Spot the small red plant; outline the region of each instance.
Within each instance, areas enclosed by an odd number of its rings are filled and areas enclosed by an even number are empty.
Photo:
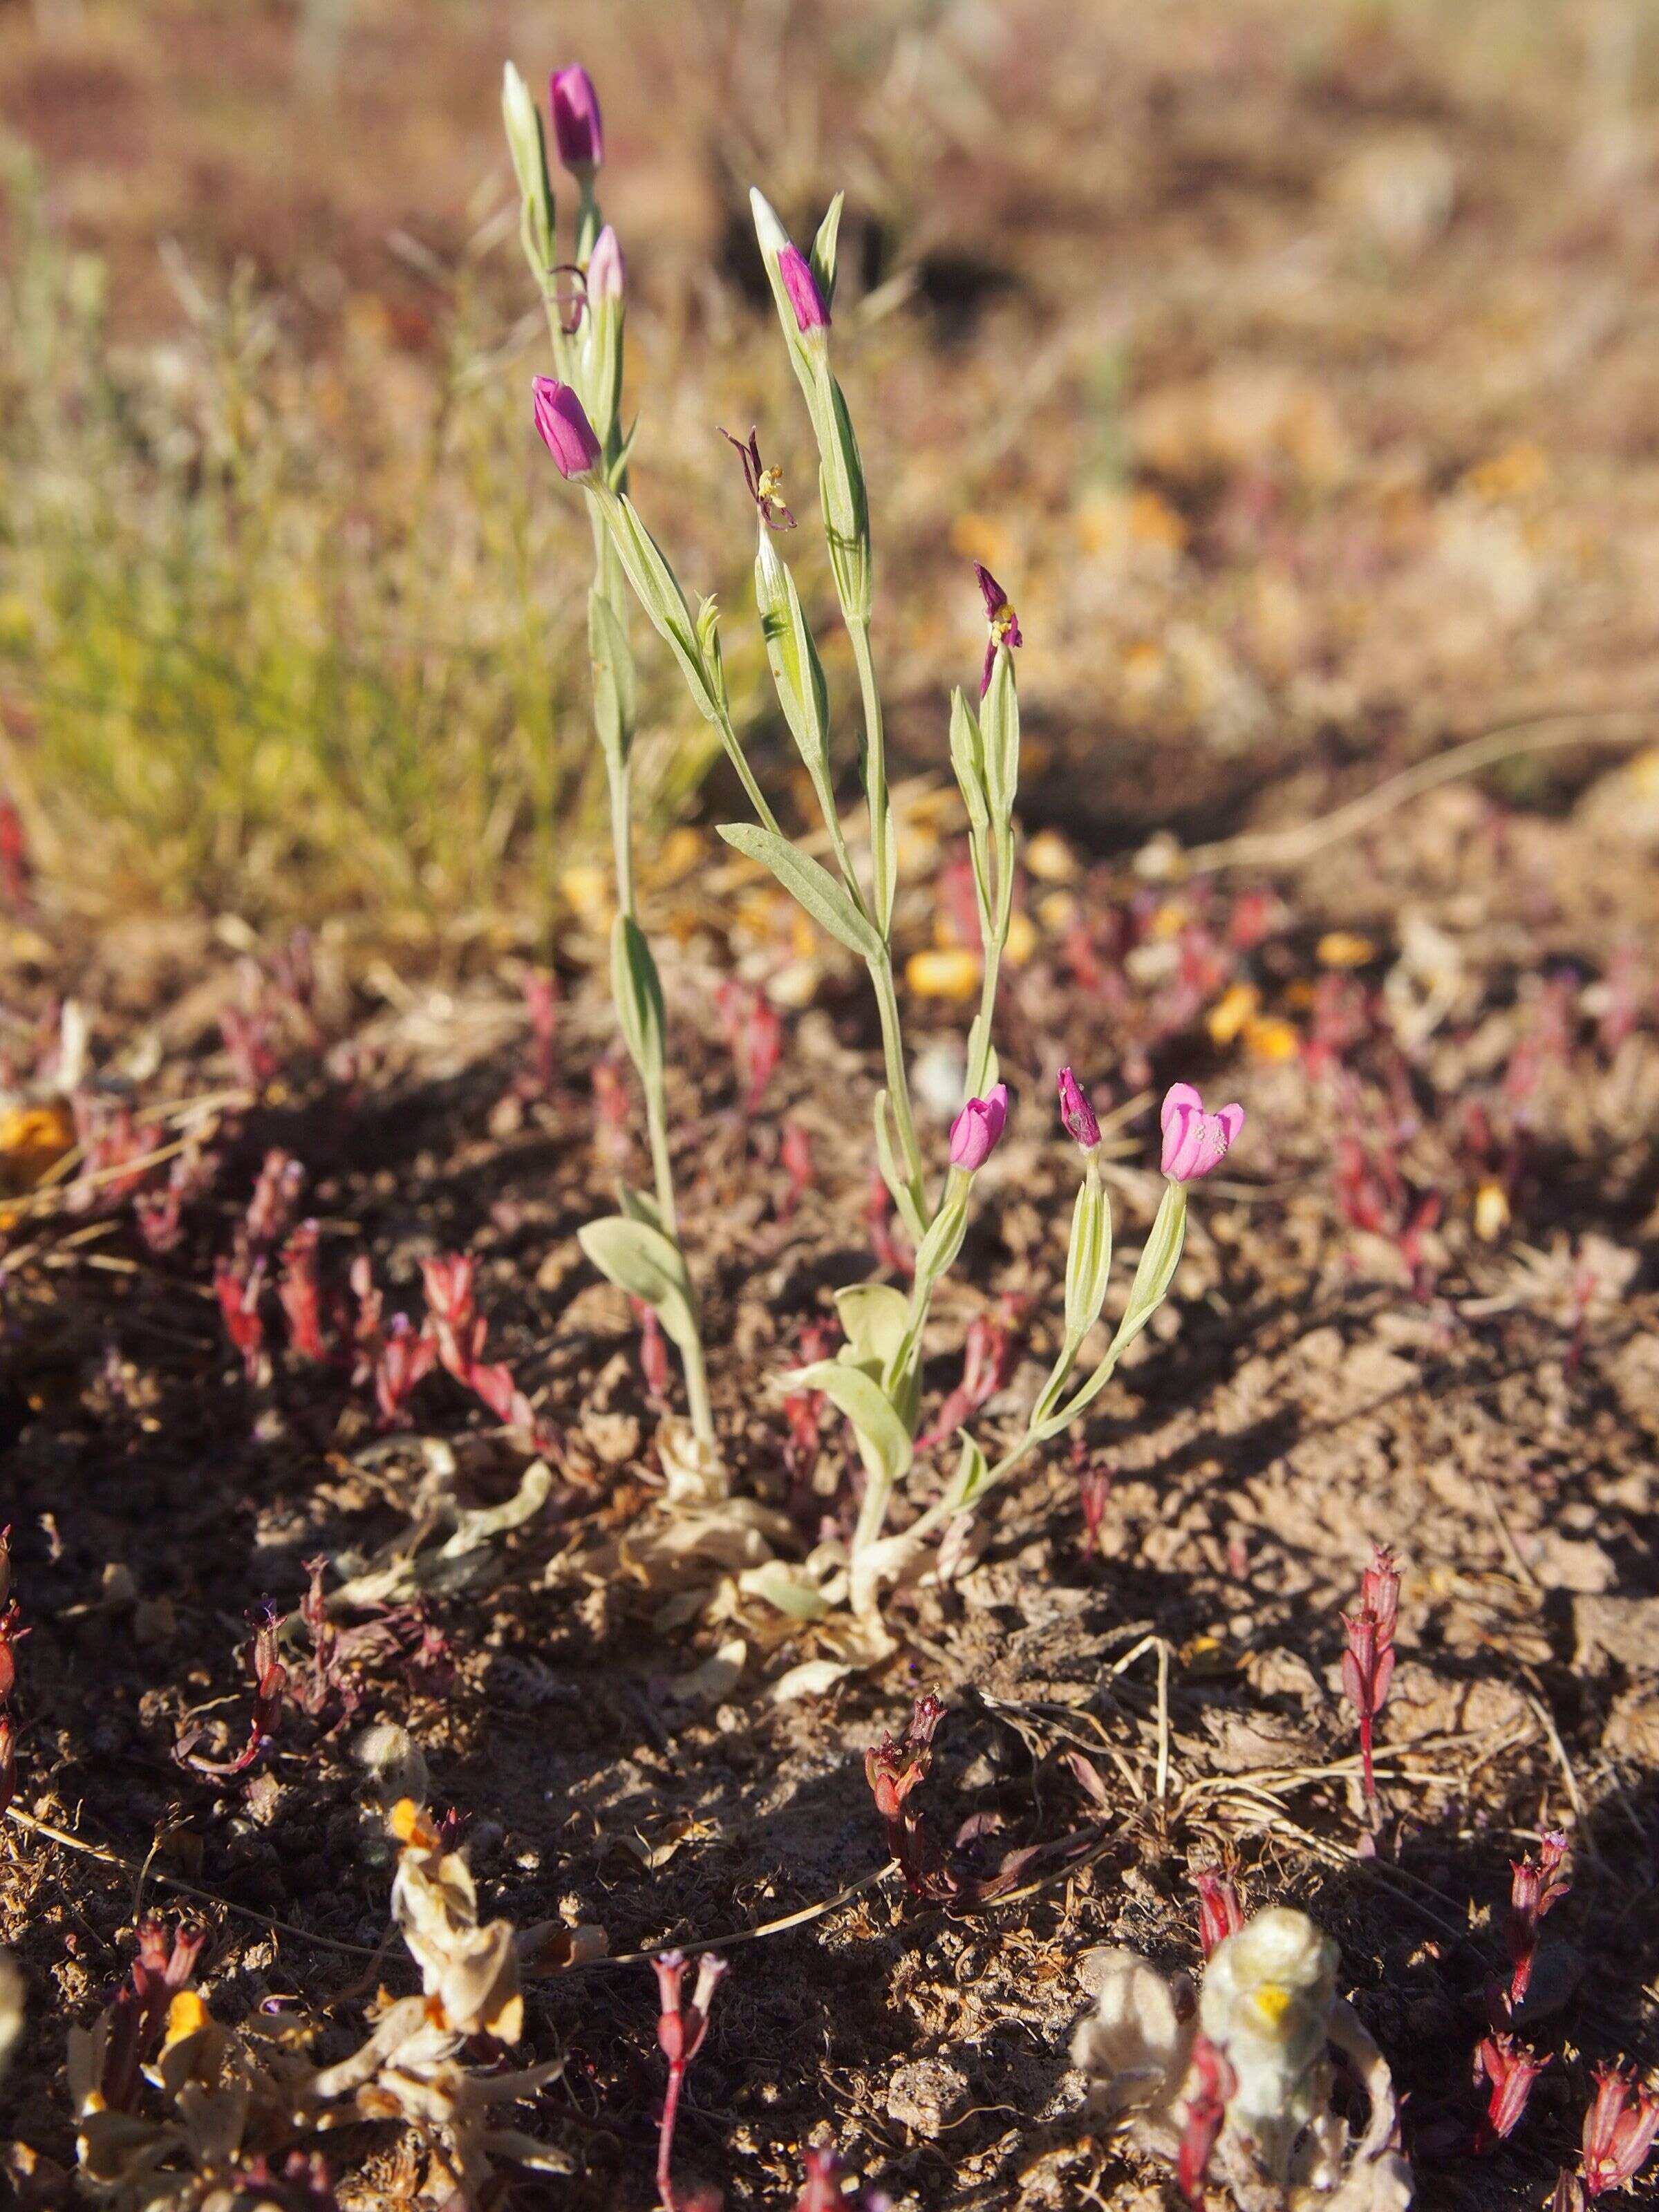
[[[917,1699],[902,1737],[888,1736],[866,1753],[866,1775],[886,1833],[889,1850],[913,1895],[936,1899],[954,1895],[958,1886],[937,1846],[925,1831],[921,1812],[910,1808],[907,1802],[931,1768],[933,1739],[945,1709],[938,1696],[929,1693]]]
[[[1001,1316],[977,1314],[969,1321],[965,1344],[963,1377],[942,1401],[934,1425],[916,1442],[920,1451],[949,1440],[969,1419],[1008,1384],[1019,1347],[1016,1329],[1020,1302],[1005,1299]]]
[[[1476,2083],[1483,2080],[1491,2087],[1487,2109],[1476,2134],[1475,2148],[1483,2153],[1490,2151],[1512,2133],[1524,2114],[1534,2084],[1550,2062],[1506,2034],[1486,2038],[1478,2046],[1475,2057]]]
[[[300,1357],[313,1363],[324,1363],[331,1357],[323,1324],[322,1294],[319,1268],[319,1229],[315,1219],[301,1222],[290,1234],[283,1248],[276,1294],[288,1323],[290,1346]]]
[[[705,2040],[714,1995],[726,1970],[726,1961],[712,1953],[704,1953],[698,1960],[697,1978],[690,2005],[682,2005],[682,1982],[687,1960],[682,1953],[671,1950],[653,1960],[660,1994],[657,2040],[668,2063],[668,2076],[659,2130],[657,2180],[662,2212],[678,2212],[672,2181],[672,2145],[680,2095],[685,2075]]]
[[[1177,2181],[1189,2203],[1202,2212],[1204,2178],[1237,2083],[1233,2070],[1224,2054],[1201,2033],[1194,2039],[1190,2059],[1198,2085],[1188,2096],[1177,2153]]]
[[[249,1662],[254,1682],[254,1696],[248,1734],[242,1749],[228,1762],[217,1762],[198,1756],[193,1748],[198,1736],[194,1730],[179,1738],[174,1750],[180,1763],[198,1774],[224,1779],[246,1772],[271,1747],[278,1727],[288,1683],[288,1673],[276,1655],[281,1619],[273,1607],[267,1604],[254,1621],[254,1634],[249,1648]]]
[[[778,1013],[763,994],[733,979],[722,983],[714,995],[720,1026],[740,1084],[740,1111],[750,1118],[759,1109],[781,1056],[782,1029]]]
[[[800,1124],[792,1120],[784,1122],[779,1157],[789,1181],[777,1209],[780,1220],[791,1218],[813,1182],[813,1162],[811,1144],[807,1133]]]
[[[660,1405],[667,1401],[672,1381],[665,1340],[655,1310],[644,1300],[630,1296],[628,1304],[641,1330],[640,1358],[641,1374],[649,1397]]]
[[[250,1259],[243,1255],[221,1258],[215,1265],[214,1289],[230,1343],[241,1357],[248,1383],[258,1384],[265,1371],[265,1329],[259,1307],[265,1285],[265,1262],[263,1257]]]
[[[186,1924],[171,1932],[156,1919],[147,1917],[137,1925],[139,1951],[130,1969],[130,1978],[116,1994],[99,2089],[106,2107],[129,2111],[136,2106],[141,2086],[141,2069],[160,2047],[173,1997],[190,1982],[208,1934],[204,1929]]]
[[[1200,1911],[1200,1940],[1204,1958],[1208,1959],[1222,1941],[1238,1932],[1244,1923],[1243,1909],[1231,1874],[1201,1869],[1193,1873],[1192,1880],[1198,1894]]]
[[[535,1416],[527,1399],[516,1387],[510,1368],[504,1364],[486,1364],[481,1358],[488,1332],[488,1322],[477,1311],[472,1297],[476,1263],[470,1255],[451,1255],[422,1261],[422,1267],[440,1362],[454,1378],[480,1399],[503,1425],[533,1437],[536,1431]]]
[[[1611,2190],[1624,2188],[1635,2179],[1659,2136],[1659,2097],[1620,2068],[1604,2065],[1595,2069],[1596,2091],[1583,2123],[1583,2138],[1584,2188],[1592,2200]]]
[[[1570,1892],[1571,1883],[1566,1869],[1568,1845],[1565,1832],[1551,1832],[1540,1836],[1538,1854],[1511,1863],[1511,1897],[1504,1929],[1512,1969],[1504,2009],[1511,2017],[1525,2001],[1530,1986],[1542,1918]]]
[[[15,1684],[15,1646],[28,1632],[21,1624],[18,1607],[10,1595],[10,1528],[0,1528],[0,1818],[9,1806],[15,1790],[15,1730],[11,1703]]]
[[[1363,1788],[1369,1815],[1375,1823],[1376,1799],[1373,1760],[1374,1724],[1386,1700],[1395,1666],[1394,1642],[1401,1582],[1391,1550],[1376,1545],[1371,1564],[1363,1575],[1359,1611],[1353,1616],[1343,1615],[1348,1644],[1341,1662],[1344,1692],[1358,1717],[1363,1769]]]
[[[1113,1479],[1110,1468],[1100,1460],[1085,1460],[1083,1456],[1083,1439],[1077,1438],[1078,1479],[1079,1502],[1084,1524],[1083,1549],[1085,1554],[1098,1548],[1099,1534],[1111,1492]]]

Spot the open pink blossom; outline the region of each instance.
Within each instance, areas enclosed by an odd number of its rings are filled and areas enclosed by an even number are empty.
[[[1007,1091],[1006,1085],[999,1082],[986,1098],[969,1098],[954,1121],[951,1131],[950,1156],[952,1165],[972,1174],[983,1165],[1002,1135],[1007,1115]]]
[[[603,121],[596,89],[589,73],[579,64],[553,71],[550,80],[550,107],[559,158],[565,167],[578,177],[592,173],[604,162]]]
[[[1204,1111],[1200,1093],[1190,1085],[1177,1082],[1165,1094],[1159,1116],[1163,1133],[1162,1172],[1174,1181],[1184,1183],[1209,1175],[1225,1158],[1244,1121],[1243,1108],[1232,1102],[1212,1114]]]
[[[563,477],[569,481],[580,481],[592,474],[601,459],[601,448],[574,389],[553,379],[537,377],[533,381],[535,423],[538,430]]]

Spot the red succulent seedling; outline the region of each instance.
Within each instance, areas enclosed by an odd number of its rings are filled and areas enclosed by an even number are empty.
[[[1233,2069],[1222,2051],[1200,2033],[1192,2045],[1191,2066],[1197,2077],[1196,2087],[1188,2094],[1177,2152],[1177,2181],[1190,2203],[1202,2212],[1204,2178],[1224,2118],[1227,2105],[1237,2086]]]
[[[229,1762],[211,1761],[196,1754],[193,1747],[197,1738],[194,1731],[180,1737],[174,1748],[179,1762],[198,1774],[224,1779],[246,1772],[272,1744],[279,1723],[288,1682],[288,1671],[278,1658],[278,1639],[283,1620],[268,1603],[254,1619],[254,1632],[248,1655],[254,1683],[254,1696],[248,1734],[242,1749]]]
[[[1595,2069],[1596,2094],[1587,2112],[1583,2132],[1584,2186],[1592,2200],[1611,2190],[1624,2188],[1634,2180],[1659,2137],[1659,2096],[1620,2068],[1603,2064]]]
[[[1504,1930],[1512,1967],[1504,2009],[1511,2017],[1525,2001],[1531,1984],[1541,1919],[1571,1890],[1567,1871],[1568,1842],[1563,1832],[1551,1832],[1540,1836],[1538,1854],[1511,1863],[1511,1898]]]
[[[1476,2049],[1475,2078],[1491,2085],[1487,2110],[1476,2135],[1475,2148],[1482,2152],[1490,2151],[1512,2133],[1524,2114],[1534,2081],[1551,2062],[1505,2034],[1486,2038]]]
[[[1395,1667],[1394,1641],[1401,1582],[1391,1550],[1376,1545],[1371,1564],[1363,1576],[1359,1611],[1353,1616],[1343,1615],[1348,1641],[1342,1663],[1343,1690],[1358,1719],[1364,1798],[1374,1820],[1376,1798],[1373,1763],[1373,1725],[1386,1700]]]
[[[1244,1912],[1231,1874],[1201,1869],[1194,1871],[1191,1878],[1198,1894],[1200,1909],[1200,1941],[1204,1957],[1207,1960],[1223,1940],[1238,1932],[1244,1923]]]
[[[956,1894],[957,1885],[941,1854],[925,1832],[921,1813],[910,1809],[906,1802],[927,1775],[931,1765],[933,1741],[945,1710],[938,1696],[929,1693],[917,1699],[902,1737],[889,1735],[866,1753],[866,1776],[885,1830],[889,1850],[914,1895],[939,1899]]]
[[[670,1950],[652,1960],[659,1986],[658,2042],[668,2062],[668,2078],[659,2130],[657,2179],[662,2212],[677,2212],[672,2182],[672,2153],[678,2109],[684,2075],[705,2041],[714,1994],[726,1970],[726,1961],[711,1952],[700,1956],[693,2000],[688,2007],[682,2002],[682,1981],[686,1962],[684,1953]]]

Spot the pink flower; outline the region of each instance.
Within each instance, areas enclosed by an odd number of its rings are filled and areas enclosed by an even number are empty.
[[[553,72],[550,80],[550,106],[559,158],[565,167],[578,177],[589,176],[602,164],[604,155],[603,121],[595,87],[586,70],[578,64]]]
[[[533,381],[535,426],[567,481],[581,481],[592,474],[601,459],[601,449],[578,396],[570,386],[545,377],[537,377]]]
[[[826,329],[831,321],[808,261],[792,242],[782,249],[778,260],[779,274],[793,310],[799,331],[805,337]]]
[[[1023,635],[1017,616],[1002,586],[982,563],[975,561],[973,565],[984,603],[989,630],[981,679],[981,696],[983,699],[989,687],[998,650],[1006,643],[1010,648],[1023,646]]]
[[[1175,1182],[1185,1183],[1208,1175],[1225,1158],[1245,1119],[1242,1106],[1231,1103],[1212,1114],[1205,1113],[1199,1092],[1190,1085],[1178,1082],[1167,1091],[1160,1112],[1160,1126],[1163,1132],[1162,1172]]]
[[[586,272],[586,298],[591,306],[621,301],[624,290],[626,273],[624,259],[613,228],[607,223],[601,230],[591,252]]]
[[[951,1133],[950,1157],[952,1165],[972,1174],[982,1166],[1001,1137],[1007,1117],[1007,1091],[1005,1084],[998,1083],[986,1098],[969,1098],[953,1123]]]
[[[1067,1133],[1087,1152],[1092,1152],[1102,1141],[1098,1122],[1090,1102],[1069,1065],[1060,1069],[1058,1079],[1060,1118]]]

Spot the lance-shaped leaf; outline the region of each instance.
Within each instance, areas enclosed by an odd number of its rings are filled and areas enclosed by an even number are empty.
[[[706,662],[696,624],[678,580],[627,495],[608,489],[592,489],[588,495],[598,507],[623,570],[644,611],[679,664],[696,704],[708,720],[719,725],[722,716],[721,695]]]
[[[878,1384],[859,1367],[828,1359],[793,1372],[789,1379],[793,1390],[821,1390],[854,1425],[868,1470],[890,1486],[908,1472],[913,1455],[912,1436],[896,1407]]]
[[[719,835],[737,851],[766,866],[812,919],[843,945],[869,963],[878,963],[883,957],[883,944],[872,924],[854,905],[848,893],[819,865],[800,851],[781,835],[751,823],[721,825]]]
[[[522,204],[522,231],[526,251],[538,280],[544,281],[554,266],[555,204],[546,161],[544,135],[538,106],[518,69],[509,61],[504,70],[502,95],[503,123]]]
[[[1011,652],[1005,644],[995,653],[989,685],[981,705],[979,718],[987,792],[993,822],[1001,828],[1012,822],[1018,778],[1020,741],[1019,710]]]
[[[828,693],[821,661],[791,572],[779,553],[769,530],[762,527],[755,567],[756,593],[769,664],[781,708],[826,821],[834,823],[836,811],[830,776]]]
[[[964,1436],[956,1474],[950,1493],[950,1509],[953,1513],[965,1510],[975,1502],[988,1482],[990,1468],[984,1452],[971,1436]]]
[[[838,594],[848,621],[867,623],[872,602],[867,495],[861,459],[845,399],[838,383],[825,364],[820,368],[821,395],[814,419],[821,451],[820,488],[826,537]]]
[[[677,1247],[661,1232],[641,1221],[614,1215],[587,1224],[578,1231],[578,1241],[586,1255],[611,1283],[649,1305],[657,1314],[665,1334],[683,1350],[696,1345],[696,1326],[683,1258]]]
[[[1090,1173],[1080,1186],[1076,1200],[1068,1254],[1066,1288],[1066,1332],[1068,1338],[1080,1342],[1098,1318],[1107,1292],[1112,1252],[1110,1211],[1106,1192],[1096,1174]]]
[[[1186,1186],[1168,1181],[1152,1229],[1138,1265],[1126,1310],[1101,1363],[1065,1407],[1040,1424],[1042,1434],[1054,1434],[1087,1407],[1104,1388],[1125,1348],[1140,1334],[1167,1293],[1180,1258],[1187,1217]]]
[[[811,268],[827,313],[832,307],[836,283],[838,234],[845,194],[839,191],[834,197],[815,236],[809,258]]]
[[[948,1270],[959,1253],[965,1237],[968,1215],[966,1191],[945,1202],[930,1226],[915,1255],[915,1274],[919,1282],[933,1283]]]
[[[953,770],[974,831],[981,834],[989,827],[989,805],[986,778],[984,744],[980,724],[960,687],[952,693],[950,732],[950,748]]]
[[[619,914],[612,923],[611,950],[612,992],[619,1022],[629,1054],[643,1081],[653,1085],[660,1080],[664,1062],[665,1008],[657,968],[643,933],[632,916]]]
[[[627,763],[635,726],[636,703],[634,660],[623,626],[609,600],[597,588],[589,593],[589,641],[595,725],[606,759],[617,769]]]

